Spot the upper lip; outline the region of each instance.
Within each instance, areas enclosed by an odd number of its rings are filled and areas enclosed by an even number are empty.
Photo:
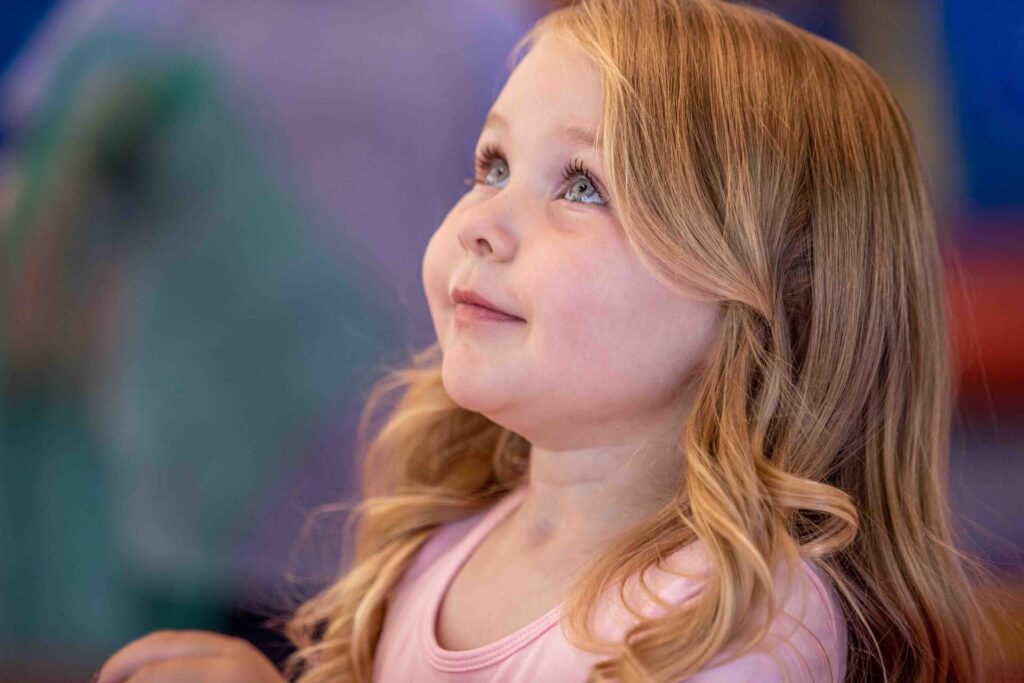
[[[486,298],[482,295],[472,290],[455,287],[452,291],[452,300],[456,303],[466,303],[484,307],[504,314],[513,317],[518,318],[520,317],[503,309]]]

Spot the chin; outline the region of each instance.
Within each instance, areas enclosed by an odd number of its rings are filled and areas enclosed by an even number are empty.
[[[503,391],[501,382],[492,377],[485,377],[475,369],[455,368],[446,360],[442,366],[442,382],[448,396],[457,404],[464,409],[489,416],[500,411],[501,407],[507,404],[509,397],[507,391]]]
[[[446,358],[442,370],[442,382],[447,394],[455,403],[464,408],[476,412],[483,412],[494,400],[493,391],[488,389],[486,381],[479,377],[471,377],[468,373],[461,370],[457,371],[450,369],[451,365]]]

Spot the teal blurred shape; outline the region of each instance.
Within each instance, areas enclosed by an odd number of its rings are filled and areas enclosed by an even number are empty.
[[[366,256],[355,242],[347,250],[323,249],[309,230],[309,220],[276,182],[244,120],[230,105],[215,62],[106,31],[92,33],[71,51],[50,87],[40,114],[17,148],[19,192],[2,234],[0,309],[0,553],[0,655],[7,659],[52,649],[55,643],[107,656],[127,640],[158,627],[216,628],[222,606],[237,596],[238,545],[248,536],[260,500],[306,457],[300,448],[310,431],[344,408],[388,350],[398,346],[401,315],[381,293]],[[14,290],[41,235],[49,235],[58,267],[49,274],[57,296],[45,313],[54,322],[46,364],[17,362],[11,352]],[[76,319],[113,313],[93,328],[98,338],[80,338]],[[342,486],[349,454],[339,453],[338,484]]]

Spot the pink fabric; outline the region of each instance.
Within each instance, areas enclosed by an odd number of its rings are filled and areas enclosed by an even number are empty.
[[[458,571],[493,527],[522,501],[528,489],[524,485],[491,507],[467,518],[441,527],[424,545],[393,592],[375,659],[374,681],[385,683],[445,681],[464,683],[488,681],[507,683],[585,681],[592,665],[608,656],[580,651],[569,643],[558,627],[561,604],[527,626],[491,644],[465,651],[446,651],[436,642],[435,621],[445,592]],[[846,663],[846,626],[836,595],[824,573],[806,559],[803,580],[779,585],[786,596],[784,613],[771,624],[771,645],[727,662],[722,654],[708,669],[686,679],[686,683],[820,683],[839,683],[844,679]],[[643,577],[648,587],[671,604],[677,604],[696,594],[709,566],[700,543],[694,543],[666,558],[667,571],[652,566]],[[616,594],[610,591],[597,609],[593,626],[599,635],[619,640],[636,620]],[[626,586],[627,600],[648,617],[664,611],[654,601],[644,600],[635,576]]]

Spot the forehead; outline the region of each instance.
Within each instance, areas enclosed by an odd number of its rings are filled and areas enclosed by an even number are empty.
[[[519,127],[528,128],[535,132],[557,133],[573,142],[589,146],[600,143],[597,138],[602,109],[602,89],[599,71],[589,56],[568,42],[555,36],[545,35],[537,41],[513,71],[494,104],[485,122],[484,129],[493,128],[497,130]]]

